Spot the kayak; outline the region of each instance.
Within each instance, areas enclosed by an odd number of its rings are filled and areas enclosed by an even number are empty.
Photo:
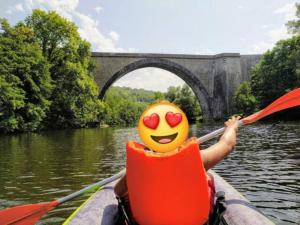
[[[254,225],[252,224],[261,225],[274,225],[274,223],[264,215],[239,192],[228,183],[220,176],[212,170],[208,171],[214,178],[216,193],[224,192],[225,194],[226,209],[222,216],[219,224],[224,225]],[[113,189],[115,182],[105,186],[94,194],[87,200],[65,221],[63,225],[82,225],[87,224],[91,225],[95,224],[108,225],[115,225],[118,218],[118,204]]]

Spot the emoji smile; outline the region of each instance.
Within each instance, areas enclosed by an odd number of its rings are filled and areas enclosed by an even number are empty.
[[[162,144],[167,144],[171,142],[177,137],[178,133],[179,132],[172,134],[171,135],[163,136],[157,136],[151,135],[151,137],[154,141],[159,143]]]

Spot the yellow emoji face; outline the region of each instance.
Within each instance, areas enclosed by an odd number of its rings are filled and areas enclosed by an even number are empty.
[[[142,114],[139,120],[138,127],[139,134],[142,140],[147,147],[154,151],[165,153],[177,149],[186,139],[188,134],[189,126],[188,121],[185,114],[180,108],[173,104],[168,102],[159,102],[148,107]]]

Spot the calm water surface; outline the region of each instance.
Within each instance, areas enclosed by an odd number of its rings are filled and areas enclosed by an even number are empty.
[[[44,202],[57,198],[62,197],[82,188],[88,184],[92,183],[114,174],[123,168],[125,164],[125,145],[128,139],[139,140],[136,128],[96,128],[88,129],[53,131],[15,135],[0,135],[0,209],[21,204]],[[300,224],[300,122],[294,122],[290,123],[282,122],[275,124],[260,123],[240,129],[236,150],[225,160],[214,169],[222,176],[250,200],[266,215],[277,224]],[[83,196],[58,207],[44,217],[40,224],[61,224],[88,196]],[[193,125],[190,130],[190,135],[199,137],[220,127],[221,123],[212,125]],[[213,141],[202,145],[203,149],[215,142]]]

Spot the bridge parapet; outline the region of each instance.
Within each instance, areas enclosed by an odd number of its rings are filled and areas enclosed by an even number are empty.
[[[103,98],[106,91],[114,82],[131,71],[142,68],[151,67],[161,68],[173,73],[181,78],[191,87],[199,101],[202,108],[204,119],[221,119],[231,114],[233,105],[233,97],[236,89],[242,81],[250,79],[250,69],[259,61],[260,55],[241,55],[238,53],[223,53],[215,55],[194,55],[172,54],[131,53],[105,53],[93,52],[92,56],[96,63],[96,68],[94,76],[97,83],[100,89],[100,97]]]

